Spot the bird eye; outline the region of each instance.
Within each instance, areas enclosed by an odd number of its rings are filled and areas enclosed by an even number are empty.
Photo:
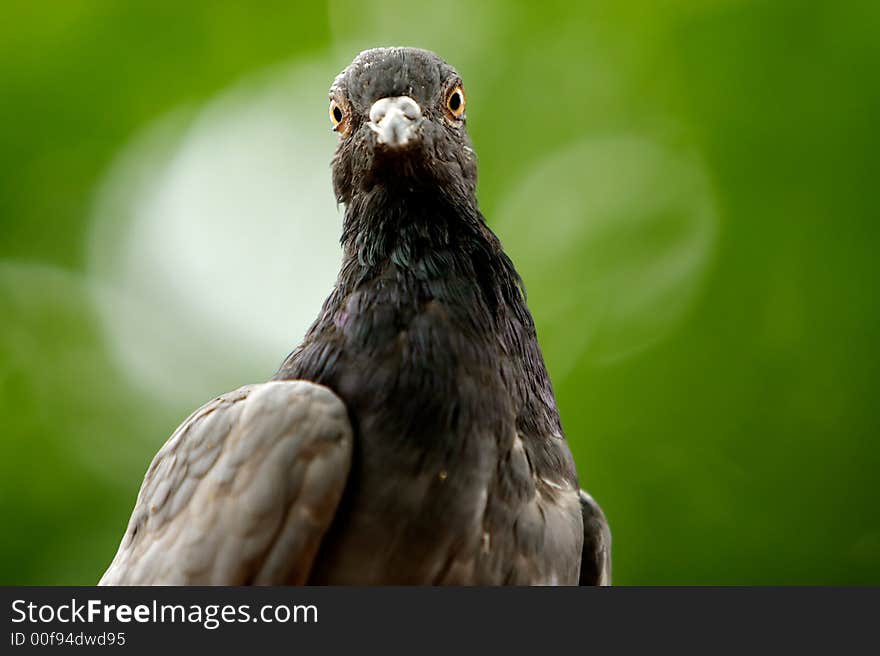
[[[338,130],[345,116],[342,108],[336,100],[331,100],[329,111],[331,121],[334,131]]]
[[[463,117],[465,108],[465,95],[461,86],[457,84],[451,91],[447,97],[446,106],[448,111],[453,118],[459,119]]]

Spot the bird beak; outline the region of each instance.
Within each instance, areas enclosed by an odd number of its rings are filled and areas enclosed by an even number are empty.
[[[418,103],[408,96],[381,98],[371,105],[368,127],[375,132],[378,143],[394,149],[403,147],[418,138],[417,129],[422,121],[422,113]]]

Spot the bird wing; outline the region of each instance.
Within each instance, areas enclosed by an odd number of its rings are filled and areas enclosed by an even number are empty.
[[[246,386],[212,400],[190,416],[175,432],[158,453],[147,471],[132,515],[115,558],[100,581],[100,585],[221,585],[305,583],[323,536],[333,518],[348,476],[352,446],[352,430],[344,403],[328,388],[304,381],[285,381]]]
[[[608,523],[603,512],[600,507],[586,491],[580,490],[579,495],[583,520],[584,536],[579,581],[579,585],[586,586],[606,586],[611,584],[611,535]]]

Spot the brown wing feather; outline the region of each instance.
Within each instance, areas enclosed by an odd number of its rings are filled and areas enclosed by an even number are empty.
[[[130,522],[115,558],[101,580],[100,585],[227,585],[305,583],[322,538],[333,518],[348,476],[352,445],[352,432],[344,403],[327,388],[303,381],[284,381],[243,387],[209,402],[190,416],[175,432],[154,459],[144,479]]]
[[[581,489],[580,498],[584,532],[584,539],[580,570],[579,585],[586,586],[606,586],[611,585],[611,536],[609,526],[602,510],[589,494]]]

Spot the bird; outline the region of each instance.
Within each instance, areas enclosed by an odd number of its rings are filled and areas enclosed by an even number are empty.
[[[331,163],[333,190],[344,211],[341,241],[344,258],[335,285],[304,338],[269,380],[221,395],[194,412],[170,437],[149,466],[121,544],[99,585],[610,585],[611,577],[610,530],[600,506],[580,486],[520,276],[477,206],[477,160],[467,129],[464,83],[455,69],[435,53],[417,48],[385,47],[363,51],[333,81],[329,94],[329,119],[339,141]]]

